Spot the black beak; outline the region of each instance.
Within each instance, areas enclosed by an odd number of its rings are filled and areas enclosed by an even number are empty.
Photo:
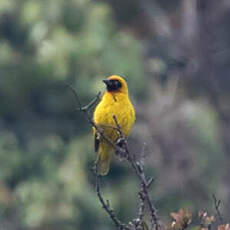
[[[111,80],[103,80],[103,81],[106,85],[107,87],[109,85],[110,81]]]
[[[107,90],[107,91],[111,92],[112,91],[116,91],[120,89],[122,85],[121,84],[118,80],[112,79],[107,79],[102,81],[105,83]]]

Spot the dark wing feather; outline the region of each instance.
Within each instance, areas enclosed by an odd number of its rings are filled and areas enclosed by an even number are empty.
[[[95,140],[94,144],[95,148],[95,152],[97,152],[99,148],[100,140],[99,132],[98,134],[97,131],[95,134],[95,138],[94,142]]]

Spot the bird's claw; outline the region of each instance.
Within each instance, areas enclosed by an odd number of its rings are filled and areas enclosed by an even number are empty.
[[[123,137],[119,138],[118,138],[116,142],[116,145],[120,147],[121,148],[125,148],[127,144],[127,139]]]
[[[121,161],[125,159],[127,159],[127,154],[126,150],[127,142],[126,138],[118,138],[116,142],[116,145],[123,151],[115,151],[115,154],[119,157],[119,161],[120,159]]]

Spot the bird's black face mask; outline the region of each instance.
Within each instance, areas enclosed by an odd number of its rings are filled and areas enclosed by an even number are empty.
[[[102,81],[106,84],[107,90],[107,91],[112,92],[110,91],[115,91],[119,90],[122,86],[121,82],[120,81],[115,79],[110,79],[112,80],[104,80]]]

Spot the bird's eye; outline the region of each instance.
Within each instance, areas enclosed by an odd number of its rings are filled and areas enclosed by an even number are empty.
[[[116,90],[117,89],[121,88],[121,86],[122,86],[120,81],[116,80],[114,82]]]

